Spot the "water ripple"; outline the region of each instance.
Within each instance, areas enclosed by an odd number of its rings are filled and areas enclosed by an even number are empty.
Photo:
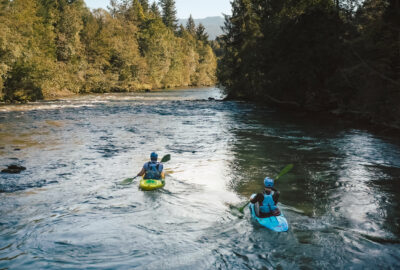
[[[70,99],[0,107],[0,165],[4,167],[14,162],[25,166],[27,170],[17,175],[0,174],[0,269],[291,269],[320,269],[377,268],[396,269],[400,267],[400,220],[399,215],[400,143],[395,136],[382,136],[368,130],[349,127],[347,122],[299,113],[285,113],[257,104],[232,101],[208,101],[209,96],[218,100],[222,96],[215,88],[151,92],[79,96]],[[268,231],[252,220],[247,208],[244,215],[236,216],[227,205],[232,203],[242,205],[252,193],[262,190],[262,180],[266,176],[274,177],[289,163],[295,164],[293,170],[275,183],[281,193],[280,206],[290,224],[289,232],[281,234]],[[172,158],[165,166],[167,174],[165,189],[145,193],[139,189],[137,180],[129,185],[119,185],[123,180],[138,173],[152,151],[157,151],[159,155],[172,154]]]

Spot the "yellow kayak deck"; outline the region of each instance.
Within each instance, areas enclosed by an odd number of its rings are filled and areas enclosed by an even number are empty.
[[[165,186],[165,179],[159,179],[161,180],[153,179],[142,179],[139,184],[139,186],[142,190],[149,191],[161,188]]]

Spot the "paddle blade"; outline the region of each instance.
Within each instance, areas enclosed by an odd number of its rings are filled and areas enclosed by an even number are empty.
[[[238,208],[238,211],[243,214],[244,212],[244,208],[251,202],[249,201],[245,203],[242,207]]]
[[[171,159],[171,155],[169,154],[168,154],[164,156],[161,160],[162,163],[167,162]]]
[[[231,210],[231,214],[241,219],[244,217],[244,213],[239,211],[238,212],[238,208],[232,208]]]
[[[135,178],[128,178],[126,179],[121,182],[120,181],[120,185],[128,185],[132,183],[134,179]]]
[[[243,218],[243,212],[241,212],[239,211],[239,207],[236,207],[238,206],[232,204],[228,204],[228,205],[230,209],[231,214],[232,214],[237,217],[239,218]]]
[[[120,185],[127,185],[131,184],[134,180],[138,178],[138,176],[136,176],[132,178],[127,178],[121,182],[120,181]]]
[[[276,176],[274,180],[278,180],[281,177],[287,173],[293,168],[293,164],[290,164],[288,165]]]

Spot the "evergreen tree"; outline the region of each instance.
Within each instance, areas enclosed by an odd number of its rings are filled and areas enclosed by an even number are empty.
[[[179,26],[179,30],[177,31],[177,35],[180,37],[184,37],[186,32],[187,32],[187,31],[183,25],[181,23]]]
[[[186,29],[189,33],[193,35],[193,36],[196,35],[196,26],[192,16],[191,14],[188,20],[186,25]]]
[[[159,4],[160,4],[162,11],[162,17],[163,21],[166,26],[174,31],[176,30],[178,21],[176,15],[177,13],[174,0],[160,0]]]
[[[161,15],[160,11],[156,2],[153,2],[150,8],[150,10],[154,17],[158,18],[162,16]]]
[[[221,85],[226,89],[229,97],[238,98],[262,99],[275,104],[285,104],[313,111],[318,110],[352,112],[357,111],[360,117],[382,123],[390,119],[400,128],[400,112],[395,104],[400,100],[400,92],[395,90],[400,88],[400,49],[399,34],[400,0],[368,0],[364,1],[352,0],[305,0],[301,1],[287,0],[233,0],[232,5],[232,16],[225,17],[224,35],[219,39],[219,44],[223,50],[223,55],[219,62],[217,74]]]
[[[197,39],[205,43],[208,43],[208,38],[209,38],[208,34],[207,34],[204,26],[200,23],[197,28],[196,31],[196,35]]]
[[[145,17],[143,9],[141,4],[139,0],[131,0],[131,2],[129,5],[125,6],[126,11],[125,12],[125,16],[127,20],[133,22],[137,24],[141,24],[144,21]]]
[[[140,3],[142,7],[143,11],[143,12],[147,13],[148,12],[150,7],[149,2],[148,0],[139,0]]]

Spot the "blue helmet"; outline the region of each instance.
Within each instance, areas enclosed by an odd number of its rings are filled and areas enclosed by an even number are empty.
[[[158,154],[154,152],[153,151],[150,155],[150,159],[153,161],[157,161],[158,157]]]
[[[272,188],[274,185],[274,180],[268,177],[267,176],[264,180],[264,186],[267,188]]]

